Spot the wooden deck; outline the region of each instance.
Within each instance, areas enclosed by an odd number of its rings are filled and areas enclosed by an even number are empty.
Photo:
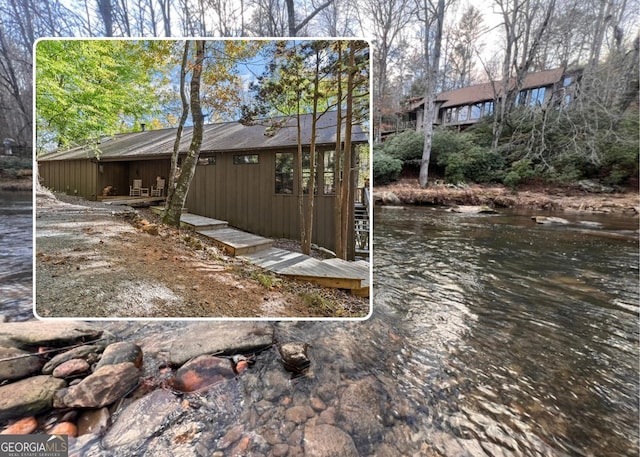
[[[347,289],[359,296],[369,296],[370,284],[369,263],[364,261],[351,262],[336,258],[323,260],[316,259],[300,253],[296,253],[278,248],[272,247],[268,249],[244,256],[247,260],[268,270],[281,275],[331,288]]]
[[[224,248],[230,255],[241,256],[252,263],[274,273],[303,281],[314,283],[325,287],[346,289],[359,296],[368,297],[370,292],[370,270],[368,262],[361,260],[353,262],[335,258],[321,260],[299,253],[273,247],[273,240],[229,227],[226,222],[189,213],[182,213],[181,218],[181,225],[209,238]],[[152,207],[153,212],[161,214],[163,207]]]
[[[165,201],[166,197],[152,197],[146,196],[142,197],[120,196],[98,196],[97,200],[105,204],[110,205],[124,205],[132,207],[149,207],[157,204],[161,202]]]

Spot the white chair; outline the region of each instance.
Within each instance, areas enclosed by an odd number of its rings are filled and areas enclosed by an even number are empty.
[[[160,178],[158,178],[156,184],[156,186],[152,186],[151,189],[151,196],[154,197],[163,197],[164,193],[165,180]]]
[[[142,194],[142,180],[140,179],[134,179],[133,181],[133,185],[130,185],[130,196],[141,196]]]

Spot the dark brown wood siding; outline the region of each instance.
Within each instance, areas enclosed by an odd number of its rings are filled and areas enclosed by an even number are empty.
[[[275,152],[296,152],[293,150],[260,152],[258,164],[233,164],[233,153],[215,153],[215,165],[198,165],[185,205],[189,212],[217,219],[228,221],[230,225],[249,232],[273,238],[300,239],[300,223],[297,193],[297,183],[294,195],[275,194]],[[314,218],[313,243],[335,251],[334,232],[334,211],[335,199],[334,195],[323,195],[321,184],[314,205]],[[322,163],[320,159],[318,173],[322,176]]]
[[[78,195],[90,200],[96,200],[97,164],[88,160],[67,160],[65,161],[47,161],[39,162],[38,169],[42,185],[54,191],[61,192],[71,195]]]

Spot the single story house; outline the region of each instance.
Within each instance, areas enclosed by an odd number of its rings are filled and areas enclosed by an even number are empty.
[[[199,163],[186,200],[185,206],[190,213],[227,221],[231,226],[266,237],[300,239],[298,196],[307,189],[299,189],[297,175],[302,172],[303,188],[309,177],[309,148],[311,115],[302,115],[301,120],[303,147],[303,170],[297,168],[297,125],[295,117],[273,119],[248,125],[236,121],[205,125]],[[176,128],[120,134],[102,139],[98,144],[47,153],[38,157],[39,174],[42,186],[95,201],[107,187],[116,195],[128,195],[133,180],[142,180],[142,187],[154,186],[158,177],[168,180],[171,155],[175,139]],[[315,145],[318,152],[314,213],[313,243],[335,251],[334,230],[334,212],[335,198],[333,157],[336,145],[337,112],[328,112],[319,118]],[[353,154],[356,155],[356,146],[368,142],[368,135],[360,125],[354,125],[352,136]],[[192,134],[192,127],[185,127],[179,149],[183,158],[188,150]],[[348,236],[354,237],[353,228]]]
[[[440,93],[436,99],[437,115],[433,125],[453,126],[462,129],[480,121],[484,117],[493,114],[496,101],[503,97],[501,82],[497,81],[473,85]],[[575,93],[576,82],[581,74],[580,70],[566,71],[562,68],[556,69],[543,71],[527,74],[516,98],[516,105],[532,107],[545,106],[550,103],[569,104]],[[404,111],[396,121],[387,124],[381,131],[383,137],[387,135],[409,129],[420,131],[424,126],[424,97],[417,97],[408,100]],[[515,84],[515,80],[510,83]]]

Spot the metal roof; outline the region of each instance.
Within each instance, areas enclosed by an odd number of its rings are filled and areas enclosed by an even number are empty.
[[[296,117],[275,117],[256,122],[252,125],[245,125],[238,122],[229,122],[204,125],[201,153],[226,151],[235,152],[297,147]],[[38,161],[72,160],[77,159],[92,159],[97,157],[101,160],[131,160],[170,155],[172,154],[177,128],[120,134],[104,139],[97,145],[84,145],[62,151],[54,151],[38,157]],[[336,144],[336,125],[337,113],[331,110],[320,117],[317,124],[316,141],[317,146]],[[303,143],[309,145],[312,114],[301,115],[301,127]],[[353,125],[352,143],[367,143],[368,135],[360,125]],[[187,153],[191,140],[193,127],[184,127],[179,150]],[[278,127],[269,127],[276,124]],[[344,136],[344,126],[342,130]]]
[[[495,88],[498,98],[502,96],[502,86],[499,81],[474,85],[441,93],[437,97],[437,102],[443,102],[441,108],[464,105],[483,101],[494,100],[494,95],[493,83]],[[554,84],[560,81],[564,73],[562,68],[526,74],[521,90],[549,86]],[[514,79],[510,83],[511,87],[516,83]]]

